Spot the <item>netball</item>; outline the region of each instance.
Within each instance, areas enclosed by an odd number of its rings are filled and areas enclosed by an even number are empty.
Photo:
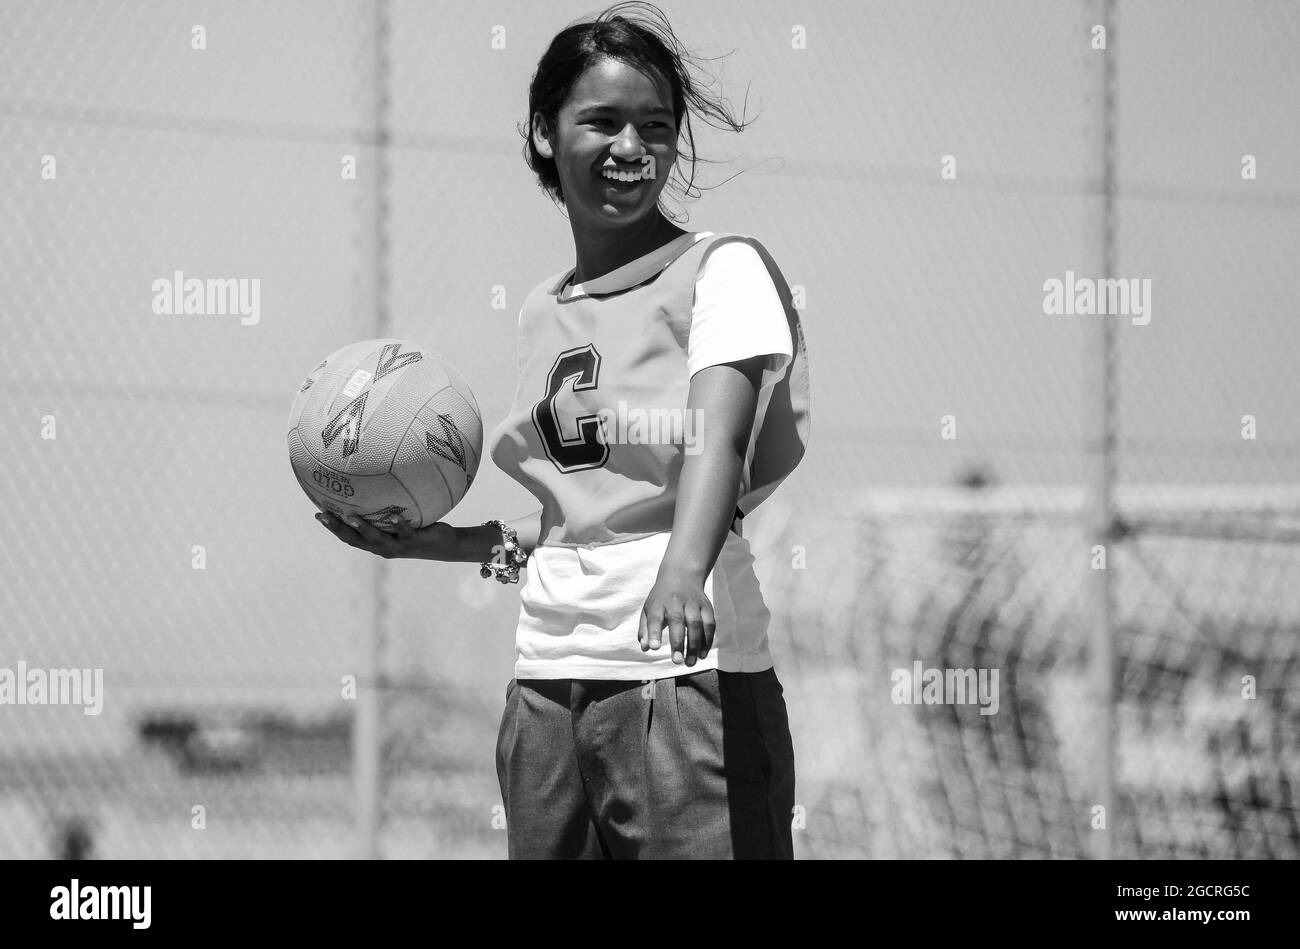
[[[410,340],[376,339],[351,344],[322,359],[300,384],[289,413],[288,446],[292,470],[307,496],[320,509],[342,517],[354,515],[390,533],[401,519],[417,529],[440,520],[462,499],[472,483],[482,452],[482,422],[476,400],[461,376],[436,353]]]

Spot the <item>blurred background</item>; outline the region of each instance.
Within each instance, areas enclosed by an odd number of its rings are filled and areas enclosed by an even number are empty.
[[[664,2],[660,5],[687,47],[712,58],[716,88],[758,120],[740,136],[695,124],[702,200],[668,203],[689,229],[751,233],[768,247],[800,299],[814,385],[812,449],[796,473],[745,523],[773,619],[771,637],[792,720],[798,769],[795,847],[799,857],[1300,857],[1300,389],[1295,252],[1300,245],[1300,9],[1290,2],[802,2]],[[392,335],[432,345],[465,375],[491,432],[513,396],[517,310],[534,284],[574,264],[571,232],[520,157],[529,79],[553,34],[600,7],[571,2],[76,2],[0,4],[0,381],[7,536],[0,548],[0,667],[103,668],[103,714],[72,706],[0,705],[0,857],[505,857],[493,752],[512,660],[519,589],[482,581],[472,565],[377,561],[328,537],[290,472],[284,430],[295,387],[323,356],[354,340]],[[1071,272],[1152,280],[1151,321],[1045,314],[1043,283]],[[184,275],[261,279],[261,318],[155,315],[152,282]],[[924,667],[998,669],[1000,707],[893,704],[891,671]],[[531,511],[532,497],[486,462],[452,524]],[[1107,570],[1093,570],[1093,545],[1105,542]]]

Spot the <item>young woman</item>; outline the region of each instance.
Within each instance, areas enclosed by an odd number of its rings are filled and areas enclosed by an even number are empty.
[[[383,556],[481,562],[483,576],[511,583],[527,564],[516,637],[517,658],[498,737],[497,766],[512,858],[791,858],[794,761],[785,705],[766,640],[769,617],[739,523],[802,460],[809,433],[807,357],[788,286],[764,247],[752,237],[681,230],[662,213],[657,202],[678,157],[679,136],[692,108],[741,131],[724,107],[704,97],[688,73],[689,60],[656,7],[622,3],[557,34],[542,58],[530,87],[526,158],[543,189],[564,205],[573,232],[577,265],[538,283],[522,306],[518,331],[519,376],[512,407],[489,441],[493,461],[537,496],[542,509],[516,520],[459,528],[442,523],[394,536],[322,515],[323,523],[345,542]]]

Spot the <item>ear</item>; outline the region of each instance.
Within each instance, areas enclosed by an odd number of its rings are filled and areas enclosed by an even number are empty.
[[[554,152],[551,139],[553,134],[541,112],[534,113],[532,125],[532,138],[534,146],[543,157],[554,160]]]

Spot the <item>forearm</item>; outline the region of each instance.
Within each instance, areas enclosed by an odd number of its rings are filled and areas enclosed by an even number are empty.
[[[704,451],[685,460],[680,478],[671,537],[661,565],[661,572],[680,571],[702,583],[714,567],[733,521],[744,456],[731,444],[714,442],[710,448],[706,438]]]
[[[457,527],[451,556],[442,559],[452,562],[482,563],[491,561],[499,555],[502,538],[501,532],[494,524],[475,526]],[[530,555],[539,542],[542,509],[505,522],[517,532],[519,546]]]
[[[715,564],[733,520],[741,482],[741,476],[754,419],[764,357],[752,358],[702,369],[692,378],[687,408],[708,422],[707,436],[700,440],[701,451],[685,455],[679,481],[671,537],[659,572],[676,572],[703,584]]]

